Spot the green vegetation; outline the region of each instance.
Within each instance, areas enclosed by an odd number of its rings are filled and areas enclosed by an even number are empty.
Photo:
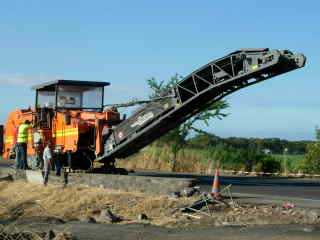
[[[221,144],[221,143],[232,146],[236,148],[244,149],[251,148],[255,148],[261,151],[266,151],[272,154],[283,154],[285,149],[289,150],[285,154],[294,155],[298,155],[305,154],[308,144],[312,143],[312,141],[291,141],[285,140],[278,138],[243,138],[237,137],[221,138],[212,134],[200,134],[191,139],[190,140],[190,144],[195,147],[200,148],[209,144],[214,145]]]
[[[286,168],[288,173],[298,173],[299,171],[303,171],[305,170],[304,161],[305,155],[303,154],[272,154],[273,158],[281,164],[282,173],[283,171],[284,173]]]
[[[304,155],[293,155],[265,154],[253,149],[252,150],[236,148],[223,144],[219,144],[215,146],[211,145],[205,146],[207,147],[195,148],[189,145],[190,139],[183,149],[179,150],[176,156],[176,162],[175,171],[182,172],[192,172],[211,173],[218,163],[222,169],[229,170],[235,170],[265,172],[284,172],[286,168],[288,172],[293,172],[297,173],[300,170],[304,170]],[[156,142],[139,153],[133,156],[118,162],[124,167],[130,168],[151,169],[171,171],[171,161],[173,154],[169,147]]]

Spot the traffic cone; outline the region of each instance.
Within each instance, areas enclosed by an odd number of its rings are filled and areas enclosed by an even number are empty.
[[[216,168],[215,173],[214,179],[213,181],[211,194],[214,198],[219,199],[221,197],[220,194],[220,188],[219,173],[219,168]]]

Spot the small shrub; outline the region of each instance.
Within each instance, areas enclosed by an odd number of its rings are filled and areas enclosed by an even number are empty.
[[[255,171],[260,172],[272,172],[270,173],[280,172],[281,168],[281,163],[271,156],[266,155],[262,155],[259,160],[256,164],[255,167]]]

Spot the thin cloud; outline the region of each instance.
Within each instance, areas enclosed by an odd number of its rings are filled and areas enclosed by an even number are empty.
[[[22,86],[20,87],[27,85],[31,86],[35,84],[41,83],[52,80],[57,79],[61,79],[61,77],[53,76],[42,75],[38,75],[30,76],[32,75],[14,74],[0,74],[0,82],[1,86],[13,86],[17,87]]]

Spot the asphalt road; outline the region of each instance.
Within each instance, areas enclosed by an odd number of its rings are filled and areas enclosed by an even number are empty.
[[[320,231],[319,227],[313,226],[285,225],[278,226],[274,225],[265,226],[239,227],[202,228],[198,229],[174,229],[164,228],[147,225],[141,225],[133,224],[129,225],[105,224],[70,223],[61,225],[53,225],[33,223],[22,227],[27,230],[46,231],[50,229],[55,229],[64,231],[67,229],[73,233],[79,240],[87,240],[91,239],[98,240],[112,239],[123,240],[132,239],[147,240],[151,239],[158,240],[191,240],[195,239],[200,240],[205,240],[209,239],[218,240],[223,239],[228,240],[232,240],[236,239],[241,240],[252,240],[256,239],[263,240],[284,240],[288,239],[293,240],[319,240]]]
[[[286,197],[291,198],[308,199],[312,200],[319,201],[319,208],[320,206],[320,179],[305,179],[278,177],[262,177],[240,176],[220,176],[220,183],[225,186],[231,184],[232,184],[232,193],[248,194],[259,195],[264,195],[276,197],[281,197],[285,199]],[[134,173],[134,175],[152,176],[159,177],[193,178],[195,178],[199,181],[199,185],[202,191],[211,191],[213,176],[208,176],[189,174],[162,173],[156,172],[142,171]]]

